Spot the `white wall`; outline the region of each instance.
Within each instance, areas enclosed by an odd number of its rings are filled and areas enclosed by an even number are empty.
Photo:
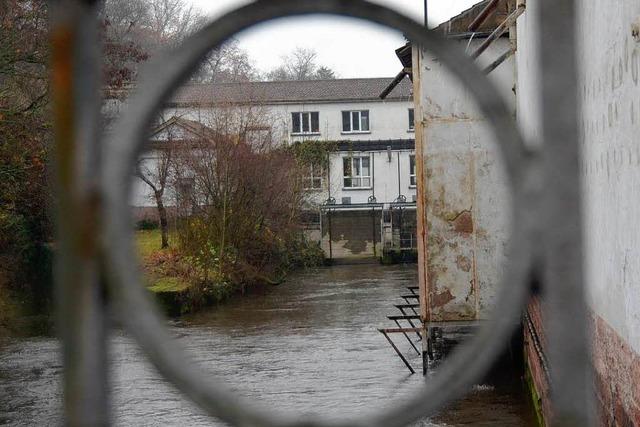
[[[255,108],[264,110],[264,113],[269,115],[269,120],[274,126],[274,134],[276,140],[289,143],[304,140],[349,140],[408,139],[413,138],[413,131],[409,131],[408,109],[413,107],[413,102],[407,99],[406,101],[398,101],[394,100],[386,101],[327,103],[274,104]],[[319,135],[310,135],[304,136],[292,135],[291,112],[311,112],[319,111]],[[342,112],[350,110],[369,110],[370,119],[370,131],[361,133],[342,133]],[[180,115],[188,119],[202,122],[206,124],[208,116],[207,109],[181,108],[167,110],[167,115]]]
[[[586,277],[591,309],[617,332],[636,352],[640,352],[640,147],[638,139],[640,132],[640,40],[631,36],[634,26],[640,24],[640,3],[636,0],[594,0],[578,4],[578,29],[579,93],[582,106],[582,119],[581,126],[585,256]],[[520,124],[525,129],[536,128],[539,123],[537,110],[532,110],[531,94],[537,89],[530,84],[538,80],[538,65],[531,53],[536,43],[521,43],[537,37],[535,19],[539,2],[532,0],[527,3],[527,11],[518,21],[519,48],[518,52],[519,76],[521,89],[519,94]]]
[[[583,42],[579,50],[581,75],[580,84],[583,107],[583,167],[587,274],[592,308],[603,318],[627,341],[636,352],[640,352],[640,146],[638,139],[640,132],[640,90],[639,86],[640,54],[640,40],[632,38],[632,26],[640,21],[640,3],[636,0],[617,0],[614,6],[607,0],[594,0],[582,4],[579,17],[580,25],[579,37]]]

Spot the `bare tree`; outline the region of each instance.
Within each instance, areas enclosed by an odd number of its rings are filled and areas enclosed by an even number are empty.
[[[209,54],[198,72],[192,80],[203,83],[220,83],[237,82],[258,80],[259,74],[251,62],[248,53],[239,47],[237,39],[232,39],[221,47],[213,51]]]
[[[152,191],[158,214],[161,232],[161,248],[167,248],[169,245],[168,230],[168,217],[166,208],[164,202],[165,191],[169,185],[174,165],[175,149],[176,151],[175,143],[171,129],[167,129],[168,138],[160,144],[157,143],[153,144],[153,150],[146,156],[139,158],[136,167],[135,175],[148,185]]]
[[[188,221],[184,221],[180,233],[180,238],[186,252],[198,260],[205,270],[207,279],[213,275],[229,278],[235,283],[249,283],[257,281],[269,281],[280,274],[277,270],[280,263],[278,257],[290,236],[298,230],[298,217],[303,198],[303,193],[297,165],[293,156],[275,144],[270,133],[271,125],[268,116],[258,107],[244,107],[231,106],[218,108],[212,112],[206,123],[210,130],[205,137],[198,141],[194,149],[180,152],[179,170],[187,171],[193,178],[193,192],[198,205]]]
[[[117,89],[135,81],[139,64],[147,60],[163,49],[175,46],[206,23],[206,18],[200,10],[195,8],[185,0],[106,0],[103,4],[100,12],[104,53],[104,71],[107,88]]]
[[[282,57],[282,64],[266,74],[268,80],[315,80],[336,78],[335,72],[326,66],[321,66],[317,64],[317,52],[312,49],[298,47],[290,54]]]

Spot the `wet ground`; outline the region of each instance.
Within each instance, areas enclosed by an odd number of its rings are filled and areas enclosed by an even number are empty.
[[[351,416],[386,407],[411,395],[429,379],[417,374],[411,375],[376,328],[396,326],[385,317],[397,313],[392,304],[402,303],[398,295],[407,293],[406,286],[415,285],[417,274],[415,267],[359,265],[325,268],[294,275],[282,285],[236,299],[227,304],[172,323],[170,327],[176,338],[203,368],[220,378],[239,394],[259,404],[285,411],[313,413],[331,417]],[[57,341],[47,337],[6,340],[0,348],[0,425],[55,425],[61,422],[61,364]],[[146,361],[133,341],[122,332],[115,332],[111,341],[113,406],[114,424],[125,426],[189,426],[222,425],[205,416],[162,379]],[[530,412],[518,379],[509,383],[476,385],[466,398],[453,404],[431,419],[420,421],[419,426],[530,426]],[[419,373],[421,360],[401,335],[394,335],[393,339]]]

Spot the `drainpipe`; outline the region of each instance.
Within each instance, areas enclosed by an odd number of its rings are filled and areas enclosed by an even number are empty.
[[[331,197],[331,170],[330,166],[331,164],[330,155],[331,154],[327,153],[327,177],[328,195],[328,199],[332,198]]]
[[[400,152],[398,152],[397,155],[397,164],[398,182],[398,197],[402,194],[401,189],[401,182],[400,163]]]
[[[374,167],[375,154],[376,153],[372,152],[370,157],[371,169],[371,175],[372,191],[372,195],[374,199],[375,197],[375,165]]]

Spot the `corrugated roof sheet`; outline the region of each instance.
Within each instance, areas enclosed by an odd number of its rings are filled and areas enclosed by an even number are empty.
[[[373,101],[380,101],[379,95],[394,78],[371,78],[295,81],[255,82],[224,83],[216,84],[195,84],[182,86],[168,103],[172,105],[211,104],[225,103],[232,104],[258,103],[263,104],[277,103],[320,102]],[[387,100],[409,100],[412,95],[412,85],[409,79],[404,79],[387,98]]]

